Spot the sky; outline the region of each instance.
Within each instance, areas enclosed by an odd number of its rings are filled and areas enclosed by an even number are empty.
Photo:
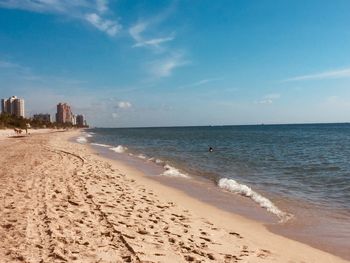
[[[309,0],[305,1],[285,0],[142,0],[0,0],[0,97],[5,98],[14,95],[25,99],[27,117],[37,113],[54,113],[57,102],[68,102],[76,114],[84,114],[91,126],[106,127],[184,126],[193,125],[221,125],[285,123],[350,122],[350,0]]]

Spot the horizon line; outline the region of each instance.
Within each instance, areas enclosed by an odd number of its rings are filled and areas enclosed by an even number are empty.
[[[205,127],[222,127],[243,126],[273,126],[294,125],[315,125],[336,124],[350,124],[350,119],[349,122],[310,122],[290,123],[270,123],[250,124],[221,124],[209,125],[185,125],[165,126],[141,126],[121,127],[95,127],[85,128],[88,129],[137,129],[158,128],[184,128]]]

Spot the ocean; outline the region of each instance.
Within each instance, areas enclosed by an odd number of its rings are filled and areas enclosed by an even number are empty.
[[[248,199],[276,218],[276,222],[270,226],[272,230],[321,248],[348,258],[350,249],[350,124],[302,124],[298,125],[265,125],[150,128],[99,128],[86,130],[85,135],[77,139],[81,143],[89,143],[97,148],[106,149],[118,159],[128,158],[137,159],[139,163],[150,164],[159,168],[159,173],[154,175],[165,178],[180,178],[185,181],[204,179],[216,186],[218,192],[222,191],[232,193],[232,198],[238,195]],[[208,151],[211,146],[213,151]]]

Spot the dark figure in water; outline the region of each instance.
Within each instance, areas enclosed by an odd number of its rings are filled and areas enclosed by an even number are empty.
[[[211,152],[213,152],[215,150],[211,147],[209,147],[208,151]]]

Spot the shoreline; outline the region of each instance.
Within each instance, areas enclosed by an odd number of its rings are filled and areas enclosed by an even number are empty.
[[[215,208],[235,216],[239,216],[245,220],[251,220],[256,223],[260,224],[269,232],[288,239],[310,246],[315,249],[320,249],[328,254],[333,249],[331,248],[323,244],[317,244],[313,238],[307,240],[291,234],[290,231],[283,231],[284,223],[280,224],[276,215],[271,214],[248,198],[225,191],[220,191],[214,183],[211,187],[213,189],[205,189],[212,184],[208,184],[209,180],[200,178],[198,178],[191,180],[191,185],[186,190],[187,179],[181,178],[175,178],[163,176],[155,176],[145,175],[147,168],[141,169],[138,162],[134,163],[133,162],[117,159],[115,153],[110,151],[107,149],[105,153],[101,153],[103,148],[90,145],[86,145],[90,148],[97,154],[108,161],[112,161],[124,166],[135,170],[147,179],[179,191],[181,195],[185,195],[190,198],[192,198],[207,206]],[[202,193],[198,194],[198,189],[205,192],[205,194],[211,192],[216,192],[216,197],[225,198],[230,198],[230,202],[226,205],[219,205],[218,200],[214,200],[209,198],[205,198]],[[349,260],[350,255],[345,255],[343,250],[342,253],[331,253],[335,256],[340,256],[345,260]],[[207,181],[202,185],[196,179]],[[239,208],[238,209],[232,208],[232,204],[236,204]],[[198,185],[193,187],[196,182]]]
[[[102,145],[89,144],[88,146],[99,155],[103,156],[108,160],[117,162],[135,168],[145,174],[148,179],[153,180],[168,187],[174,188],[180,191],[184,194],[206,204],[235,215],[239,215],[262,224],[269,231],[276,234],[302,243],[348,260],[350,259],[350,255],[348,251],[348,246],[339,246],[346,243],[348,239],[343,237],[338,237],[338,241],[326,242],[318,237],[313,236],[317,230],[320,234],[324,229],[318,227],[314,230],[313,222],[302,222],[300,218],[293,218],[281,224],[277,216],[270,213],[248,198],[218,188],[218,186],[208,179],[197,177],[189,179],[177,177],[160,176],[162,169],[158,166],[152,163],[147,163],[142,159],[127,156],[122,153],[117,154],[109,149]],[[322,234],[326,237],[333,231],[328,228],[328,232]],[[314,214],[310,217],[314,220],[320,220]],[[291,207],[282,206],[285,211],[289,211]],[[158,168],[149,169],[151,165]],[[298,213],[298,217],[303,214]],[[306,234],[302,233],[306,230]]]
[[[176,189],[168,187],[148,178],[135,168],[116,161],[112,161],[94,153],[88,146],[67,141],[80,132],[78,131],[60,133],[40,134],[24,138],[2,141],[0,158],[5,168],[0,171],[1,200],[0,205],[0,234],[5,237],[0,243],[0,256],[5,262],[20,261],[38,262],[40,258],[44,261],[95,262],[138,262],[142,261],[173,262],[186,262],[200,260],[206,262],[276,262],[348,262],[343,259],[301,243],[275,234],[267,230],[265,226],[254,221],[219,209],[199,201]]]

